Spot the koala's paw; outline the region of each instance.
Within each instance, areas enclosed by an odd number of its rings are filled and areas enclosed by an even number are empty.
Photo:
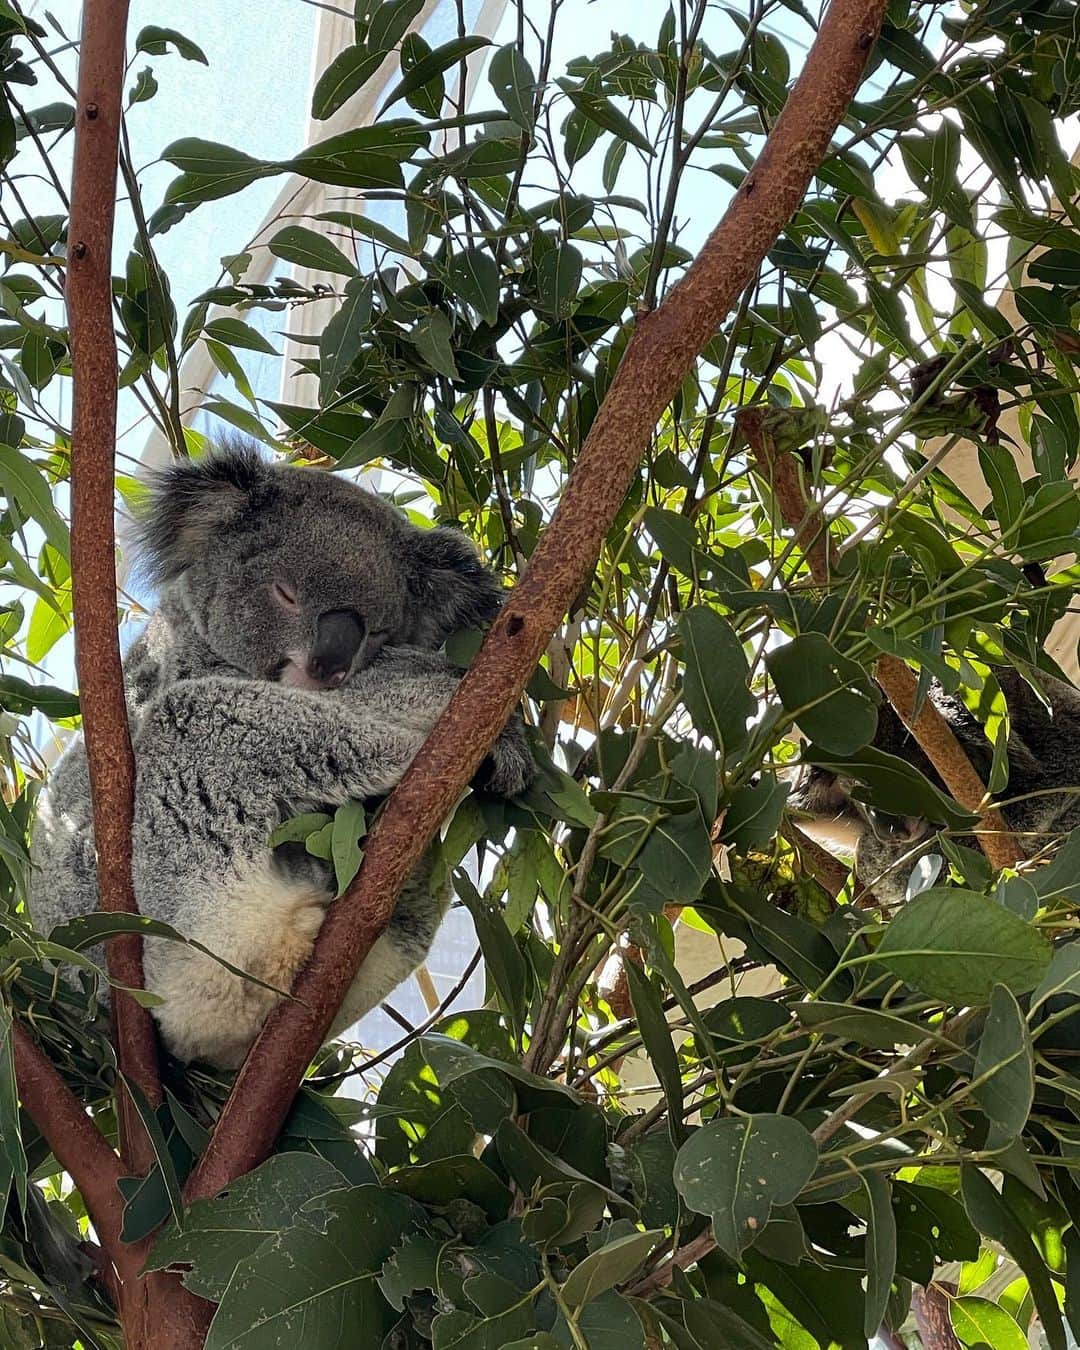
[[[515,713],[483,762],[476,776],[475,783],[481,790],[509,798],[518,795],[530,786],[536,775],[536,765],[531,753],[520,714]]]

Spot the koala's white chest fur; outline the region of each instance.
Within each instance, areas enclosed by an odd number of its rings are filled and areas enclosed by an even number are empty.
[[[280,997],[254,980],[286,993],[309,956],[333,894],[327,889],[291,878],[274,865],[270,852],[233,870],[215,894],[208,894],[202,920],[185,934],[255,979],[246,980],[231,973],[220,961],[187,947],[184,960],[177,961],[175,943],[148,941],[146,959],[148,988],[166,1001],[155,1013],[172,1051],[184,1059],[203,1059],[226,1068],[238,1066],[261,1025]]]

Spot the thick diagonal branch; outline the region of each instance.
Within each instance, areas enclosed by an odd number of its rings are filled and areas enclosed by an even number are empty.
[[[388,921],[398,892],[508,717],[546,644],[594,567],[605,536],[644,455],[650,435],[696,357],[733,306],[802,199],[857,86],[881,22],[885,0],[832,0],[801,74],[756,163],[686,275],[654,312],[641,317],[567,484],[562,500],[528,567],[441,720],[393,796],[369,840],[362,868],[346,895],[330,911],[309,964],[295,985],[296,999],[278,1006],[250,1053],[188,1190],[193,1197],[209,1195],[263,1159],[271,1148],[308,1062],[325,1036],[353,976]]]
[[[91,786],[101,908],[112,911],[136,913],[131,872],[131,832],[134,792],[134,763],[127,716],[117,626],[114,514],[114,465],[117,399],[117,351],[112,322],[112,249],[128,0],[84,0],[76,109],[76,123],[65,291],[70,335],[73,385],[71,570],[76,663]],[[114,991],[112,1001],[119,1063],[125,1075],[155,1104],[160,1100],[155,1034],[149,1013],[127,995]],[[108,970],[114,983],[134,989],[143,986],[141,937],[126,934],[107,943]],[[129,1168],[147,1171],[154,1155],[125,1093],[121,1097],[122,1154]]]

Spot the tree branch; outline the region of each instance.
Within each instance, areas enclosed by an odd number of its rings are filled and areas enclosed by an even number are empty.
[[[979,814],[981,828],[977,837],[984,854],[995,870],[1012,865],[1024,858],[999,811],[985,808],[987,790],[945,718],[928,699],[915,717],[917,682],[908,667],[896,657],[884,654],[875,666],[875,679],[956,800],[967,809]],[[790,452],[778,452],[765,423],[766,410],[759,405],[741,410],[737,420],[761,471],[769,478],[784,523],[795,532],[796,543],[802,548],[813,580],[822,587],[829,583],[829,537],[826,523],[815,503],[808,503],[795,457]]]
[[[956,800],[967,809],[980,814],[980,828],[977,839],[985,855],[995,870],[1014,865],[1025,858],[999,811],[985,808],[986,789],[949,725],[936,706],[926,698],[915,717],[917,682],[907,666],[895,656],[884,655],[877,662],[874,675],[896,712],[911,732]]]
[[[117,394],[117,351],[112,320],[111,262],[128,0],[84,0],[80,51],[66,287],[73,384],[71,571],[76,663],[91,785],[101,909],[137,913],[131,875],[131,829],[134,795],[134,770],[117,630],[114,516],[114,471]],[[155,1034],[149,1012],[114,987],[112,1003],[119,1066],[154,1105],[160,1100]],[[109,940],[106,954],[111,981],[132,989],[143,986],[141,937],[128,934]],[[146,1172],[154,1160],[150,1146],[127,1095],[120,1092],[121,1150],[127,1167]]]
[[[120,1268],[125,1258],[125,1250],[120,1238],[122,1207],[118,1182],[123,1173],[119,1160],[85,1110],[22,1024],[16,1021],[13,1026],[13,1039],[15,1070],[20,1099],[62,1168],[71,1176],[78,1188],[100,1241],[110,1259]]]
[[[952,1327],[948,1297],[938,1285],[932,1282],[926,1286],[913,1288],[911,1307],[924,1350],[962,1350],[961,1344]]]
[[[657,309],[641,317],[568,481],[562,500],[528,567],[440,721],[392,797],[369,837],[361,870],[343,898],[332,907],[318,937],[313,957],[294,985],[296,998],[275,1008],[248,1057],[187,1191],[191,1199],[210,1195],[268,1155],[306,1067],[324,1037],[358,967],[389,920],[400,889],[518,701],[539,656],[593,568],[604,539],[645,452],[652,429],[677,392],[688,368],[741,294],[801,200],[855,91],[881,22],[885,0],[832,0],[801,74],[758,159],[694,263]]]

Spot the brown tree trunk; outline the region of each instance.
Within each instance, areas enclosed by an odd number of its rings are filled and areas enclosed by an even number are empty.
[[[73,388],[71,569],[76,663],[92,792],[100,903],[106,911],[137,913],[131,875],[131,827],[134,797],[134,771],[117,629],[114,518],[117,358],[112,312],[112,249],[128,0],[83,0],[65,299],[71,343]],[[189,1294],[173,1274],[140,1275],[148,1245],[121,1242],[122,1204],[116,1181],[123,1172],[145,1174],[154,1163],[153,1149],[126,1090],[118,1085],[122,1164],[24,1028],[15,1027],[17,1076],[22,1099],[58,1159],[76,1180],[103,1246],[104,1277],[117,1304],[127,1346],[134,1350],[194,1350],[203,1345],[214,1306]],[[121,1071],[154,1106],[161,1100],[155,1031],[148,1010],[113,988],[114,1037]],[[107,943],[108,970],[115,984],[143,988],[141,937],[126,934]]]
[[[112,249],[128,0],[84,0],[76,108],[76,126],[65,290],[71,346],[73,401],[71,512],[71,573],[76,665],[91,786],[100,906],[107,911],[137,913],[131,873],[131,828],[134,798],[134,767],[117,631],[114,511],[115,452],[118,364],[112,312]],[[154,1106],[161,1098],[154,1028],[149,1012],[114,987],[111,1000],[120,1069]],[[145,1173],[153,1163],[153,1151],[126,1091],[118,1089],[122,1157],[133,1172]],[[128,988],[143,988],[141,937],[132,933],[109,940],[106,953],[111,981]]]
[[[952,1327],[947,1296],[939,1287],[932,1283],[912,1290],[912,1310],[924,1350],[964,1350]]]

